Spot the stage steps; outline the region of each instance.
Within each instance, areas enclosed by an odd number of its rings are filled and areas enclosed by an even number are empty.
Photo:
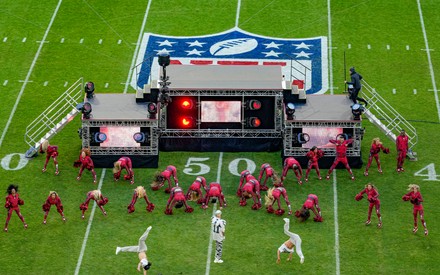
[[[417,144],[418,140],[416,129],[382,97],[367,83],[363,80],[363,87],[361,91],[361,97],[365,99],[368,103],[368,105],[365,109],[364,115],[368,118],[370,122],[377,126],[386,136],[395,143],[401,129],[404,129],[409,138],[409,148],[407,156],[413,161],[417,161],[417,153],[413,151],[414,146]]]
[[[59,132],[80,112],[79,104],[84,101],[84,87],[83,78],[80,78],[69,88],[54,101],[49,107],[27,126],[24,139],[26,143],[31,147],[26,153],[26,157],[32,157],[37,154],[39,146],[46,140],[50,139]]]

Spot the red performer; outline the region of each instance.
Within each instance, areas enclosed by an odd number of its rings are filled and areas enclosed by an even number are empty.
[[[172,187],[171,180],[171,176],[172,176],[174,180],[175,186],[178,186],[177,170],[175,166],[169,165],[165,170],[161,172],[157,172],[155,175],[153,183],[151,185],[152,190],[157,191],[155,190],[159,190],[164,184],[166,179],[168,183],[168,187],[165,189],[165,193],[170,193],[170,191]]]
[[[301,180],[303,173],[300,163],[294,158],[293,157],[289,157],[284,160],[283,172],[282,173],[281,182],[283,183],[286,177],[289,170],[290,169],[292,169],[294,172],[298,180],[298,182],[301,186],[302,182],[302,180]]]
[[[382,144],[379,138],[374,138],[371,145],[369,157],[365,172],[364,173],[365,177],[369,175],[368,170],[371,165],[373,158],[375,159],[378,167],[378,172],[381,173],[382,173],[382,171],[379,156],[380,151],[382,151],[386,154],[390,153],[389,152],[389,148],[385,148]]]
[[[94,165],[93,161],[90,156],[91,156],[90,149],[86,148],[85,148],[80,151],[80,154],[79,159],[74,162],[74,166],[76,167],[80,167],[80,169],[77,178],[78,182],[81,178],[82,174],[84,170],[85,169],[89,170],[92,173],[93,177],[93,183],[97,184],[95,183],[97,182],[96,177],[96,173],[94,169]]]
[[[376,212],[379,222],[377,226],[379,228],[383,227],[382,226],[382,221],[380,211],[380,205],[379,194],[376,187],[372,184],[368,183],[362,191],[355,196],[355,200],[359,201],[363,198],[363,194],[367,194],[367,200],[369,201],[368,218],[366,222],[365,221],[365,225],[370,225],[371,223],[371,216],[373,207],[377,208],[376,209]]]
[[[310,217],[310,213],[309,210],[313,210],[311,211],[315,214],[314,221],[317,222],[322,222],[323,220],[320,207],[319,208],[318,200],[318,196],[314,194],[309,194],[306,201],[305,202],[300,210],[295,211],[295,216],[301,220],[299,221],[305,221]]]
[[[272,168],[270,164],[266,163],[265,163],[261,166],[260,171],[260,173],[258,179],[258,180],[260,183],[260,190],[265,191],[269,190],[266,184],[266,183],[269,178],[271,178],[273,182],[274,182],[277,177],[276,178],[276,173],[274,169]],[[265,177],[264,181],[261,185],[261,181],[264,174],[266,174]]]
[[[58,155],[58,146],[54,145],[50,145],[48,141],[46,139],[40,146],[40,153],[45,153],[46,151],[46,158],[44,166],[42,170],[43,174],[46,171],[47,165],[51,157],[52,158],[55,165],[55,175],[58,175],[59,173],[57,157]]]
[[[259,182],[255,179],[251,179],[245,183],[242,189],[242,193],[241,197],[240,202],[239,201],[240,206],[244,206],[248,203],[247,202],[246,200],[252,197],[254,202],[255,203],[251,206],[253,210],[257,210],[261,208],[262,204],[261,203],[260,186]]]
[[[275,214],[280,216],[284,214],[285,213],[284,209],[281,208],[281,203],[280,199],[282,195],[287,205],[289,210],[288,214],[290,215],[292,214],[291,205],[288,199],[288,197],[287,192],[285,188],[280,186],[281,187],[274,187],[269,189],[265,198],[266,209],[268,213],[275,213]],[[273,209],[273,205],[276,201],[278,205],[278,209],[276,211]]]
[[[100,190],[94,190],[87,193],[86,201],[80,205],[80,210],[82,210],[82,219],[84,219],[84,214],[88,207],[90,200],[94,200],[97,204],[98,206],[101,210],[105,217],[107,214],[103,206],[108,203],[108,198],[103,196]]]
[[[132,162],[130,158],[128,157],[121,157],[118,161],[114,162],[114,166],[113,171],[115,181],[118,181],[121,175],[122,169],[125,169],[127,173],[128,174],[124,175],[124,180],[130,180],[130,184],[134,184],[134,173],[132,169]]]
[[[202,207],[203,209],[207,209],[208,207],[209,202],[212,198],[213,201],[211,202],[215,203],[218,198],[219,202],[221,211],[223,207],[226,207],[226,203],[224,195],[222,191],[222,188],[220,184],[221,183],[213,182],[211,184],[210,182]]]
[[[197,201],[198,204],[202,204],[204,200],[202,190],[202,186],[206,193],[207,189],[206,180],[205,178],[201,176],[197,176],[195,180],[191,185],[188,190],[186,195],[186,199],[190,201]]]
[[[172,188],[170,192],[170,196],[167,202],[167,204],[165,212],[166,215],[172,215],[173,213],[172,211],[174,207],[177,208],[181,208],[184,204],[185,206],[185,212],[189,213],[193,212],[193,208],[191,207],[187,204],[184,192],[182,188],[178,186],[176,186]]]
[[[45,213],[44,216],[43,224],[46,224],[47,222],[46,220],[50,210],[51,206],[54,205],[56,206],[58,212],[61,216],[63,221],[64,221],[65,223],[66,219],[63,212],[63,206],[60,198],[57,193],[58,192],[52,191],[51,192],[50,190],[49,195],[45,202],[42,206],[43,212]]]
[[[405,130],[402,129],[399,136],[397,136],[396,140],[397,158],[397,172],[403,172],[404,170],[403,165],[407,154],[408,148],[408,143],[409,139],[407,135],[406,134]]]
[[[7,191],[8,195],[6,196],[6,200],[5,207],[8,211],[4,231],[8,233],[8,225],[11,218],[12,212],[15,211],[20,219],[23,223],[25,229],[28,227],[20,211],[19,206],[24,204],[24,201],[20,198],[19,197],[18,190],[18,186],[16,185],[12,185],[12,184],[8,186]]]
[[[340,162],[343,164],[351,176],[351,179],[354,180],[355,178],[351,169],[348,163],[347,156],[346,157],[347,146],[352,143],[353,143],[353,139],[349,139],[345,140],[343,134],[342,136],[341,134],[337,136],[337,140],[329,140],[329,142],[335,144],[336,146],[336,157],[334,162],[330,168],[326,177],[328,181],[332,172],[339,163]]]
[[[422,195],[421,195],[419,186],[415,184],[410,184],[408,187],[408,193],[404,195],[402,199],[405,201],[409,201],[413,204],[413,208],[414,226],[413,233],[416,233],[418,230],[418,217],[417,219],[418,214],[420,215],[420,219],[423,226],[425,235],[428,235],[428,231],[424,217],[424,212],[422,203],[423,201]]]
[[[256,180],[256,179],[251,173],[249,170],[243,170],[240,175],[240,179],[239,186],[236,193],[237,197],[242,197],[243,187],[243,185],[247,182],[251,180]]]
[[[144,198],[147,204],[146,209],[148,212],[152,212],[154,210],[155,206],[154,204],[149,201],[145,188],[142,186],[138,186],[134,191],[132,199],[130,204],[128,205],[127,210],[128,208],[128,213],[131,213],[135,211],[135,209],[134,205],[135,205],[138,198]]]
[[[318,161],[320,158],[324,156],[324,152],[316,147],[317,146],[313,146],[310,150],[306,155],[307,158],[309,159],[307,167],[305,181],[308,182],[308,177],[310,172],[312,168],[315,168],[315,170],[317,173],[317,174],[320,181],[322,179],[319,168]]]

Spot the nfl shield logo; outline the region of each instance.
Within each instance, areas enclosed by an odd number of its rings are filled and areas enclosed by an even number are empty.
[[[284,79],[300,86],[305,82],[305,89],[308,94],[322,94],[328,90],[328,84],[327,41],[326,37],[320,37],[300,39],[292,39],[268,37],[252,34],[235,27],[225,32],[205,36],[183,37],[173,37],[148,33],[144,34],[137,59],[137,65],[131,81],[132,88],[140,88],[154,80],[159,79],[159,66],[157,60],[158,53],[168,53],[171,58],[171,64],[194,65],[250,65],[281,66]]]

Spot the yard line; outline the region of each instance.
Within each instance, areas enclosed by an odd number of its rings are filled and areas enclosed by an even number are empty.
[[[149,0],[148,3],[143,20],[141,29],[139,33],[138,40],[136,44],[136,47],[133,56],[131,64],[127,78],[124,90],[124,94],[126,94],[130,83],[130,79],[131,79],[135,64],[135,60],[136,60],[139,49],[144,31],[150,8],[152,0]]]
[[[241,4],[241,0],[238,0],[237,6],[236,15],[235,27],[238,27],[239,19]]]
[[[79,272],[84,254],[87,242],[91,227],[94,215],[96,208],[96,203],[95,201],[89,218],[88,223],[88,224],[84,238],[82,245],[81,251],[79,256],[76,268],[74,274],[77,275],[79,274]],[[106,169],[103,169],[100,179],[99,183],[98,190],[101,190],[102,185],[105,175]]]
[[[437,109],[439,121],[440,121],[440,107],[438,95],[433,67],[430,54],[428,40],[425,28],[424,22],[420,0],[417,0],[418,9],[419,13],[422,30],[425,43],[425,45],[428,61],[429,67],[434,93]]]
[[[335,237],[335,250],[336,266],[335,273],[336,275],[340,275],[340,265],[339,244],[339,234],[338,213],[338,198],[337,193],[336,168],[334,171],[333,178],[333,182],[334,202],[334,217]]]
[[[213,236],[212,238],[211,228],[209,229],[210,235],[208,249],[207,255],[206,270],[205,275],[209,275],[210,271],[210,267],[212,250]],[[216,182],[220,183],[221,175],[222,160],[223,156],[223,152],[220,152],[218,166],[217,173],[217,177]],[[216,210],[216,206],[217,204],[216,202],[213,206],[212,215],[213,217]]]
[[[40,43],[36,54],[31,64],[30,68],[28,72],[25,80],[22,86],[14,105],[12,111],[11,109],[10,115],[0,138],[0,149],[6,134],[17,108],[21,98],[22,94],[23,94],[28,82],[40,53],[44,44],[44,43]],[[44,42],[45,41],[47,37],[51,27],[54,21],[58,11],[63,0],[59,0],[59,1],[50,21],[42,40],[42,42]]]
[[[328,18],[328,44],[329,50],[328,48],[329,54],[329,68],[330,94],[332,95],[334,94],[333,89],[333,77],[332,58],[332,38],[331,31],[332,33],[331,24],[332,26],[331,17],[331,0],[328,0],[327,2]]]

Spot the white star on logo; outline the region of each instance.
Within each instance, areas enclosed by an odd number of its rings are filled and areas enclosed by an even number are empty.
[[[158,55],[163,54],[168,54],[172,52],[174,52],[174,50],[169,50],[165,48],[164,48],[160,50],[153,50],[156,51]]]
[[[187,55],[189,56],[190,55],[196,55],[201,56],[201,53],[203,53],[206,51],[199,51],[196,49],[194,49],[190,51],[184,51],[188,53]]]
[[[197,40],[193,41],[195,42],[185,42],[190,45],[187,46],[190,47],[202,47],[204,46],[202,45],[207,43],[203,42],[202,43]]]
[[[272,42],[268,44],[263,43],[264,46],[265,44],[267,50],[269,48],[274,48],[279,49],[279,46],[281,46],[284,44],[277,44],[273,42]]]
[[[299,52],[301,53],[292,53],[296,55],[296,58],[302,57],[309,58],[311,57],[308,57],[314,53],[306,53],[303,51]]]
[[[171,42],[167,40],[165,40],[161,42],[155,42],[159,44],[159,47],[166,46],[172,47],[174,45],[171,45],[178,42]]]
[[[313,46],[313,45],[309,45],[304,43],[304,42],[299,43],[301,44],[293,44],[291,45],[296,46],[296,50],[301,49],[310,49],[311,46]]]
[[[282,54],[282,52],[275,52],[272,50],[269,52],[263,52],[261,53],[266,55],[265,57],[273,56],[274,57],[279,57],[280,54]]]

